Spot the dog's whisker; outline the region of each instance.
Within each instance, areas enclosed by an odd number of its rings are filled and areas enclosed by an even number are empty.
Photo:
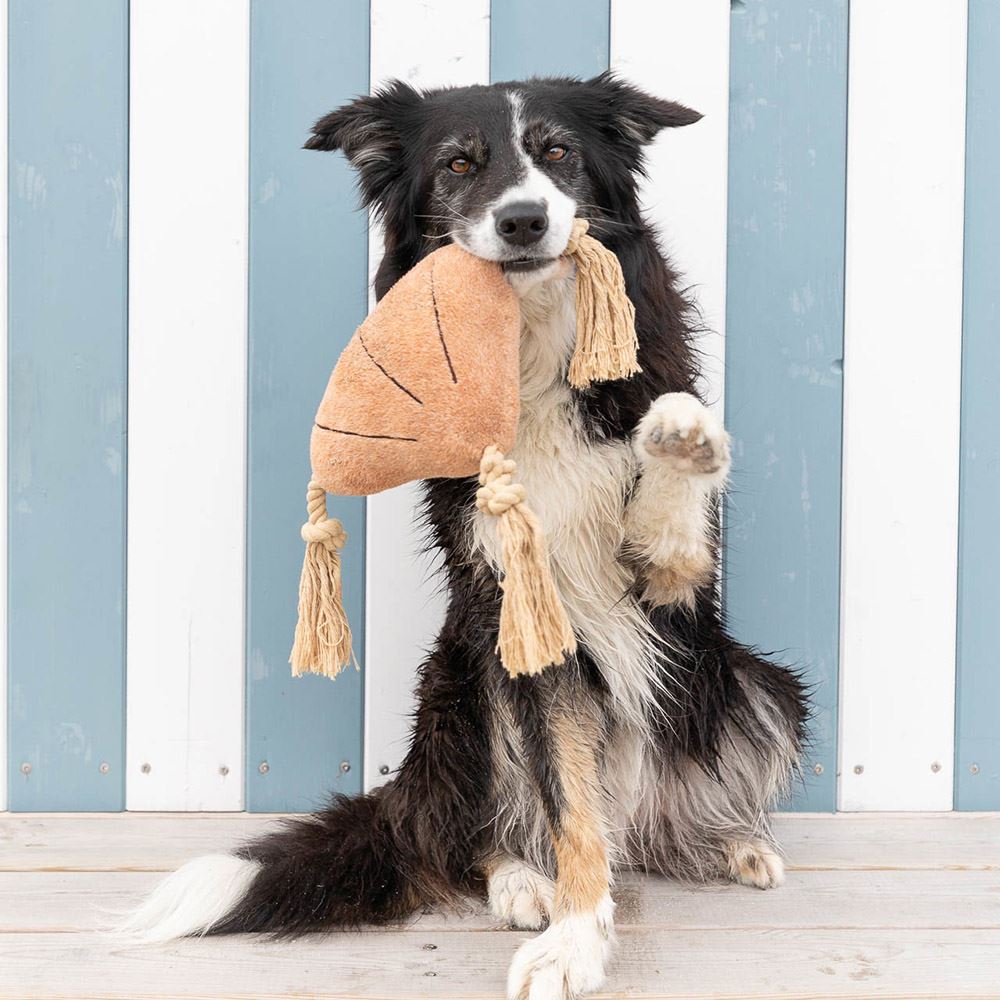
[[[462,221],[469,223],[472,221],[469,218],[460,212],[437,192],[433,192],[432,196],[438,204],[450,213],[454,217]]]

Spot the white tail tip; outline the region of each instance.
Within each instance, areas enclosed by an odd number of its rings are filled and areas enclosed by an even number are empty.
[[[149,898],[136,909],[118,929],[123,933],[136,936],[147,942],[160,942],[191,935],[204,934],[228,915],[245,895],[260,868],[257,863],[229,855],[209,855],[191,861],[166,877],[153,891]]]

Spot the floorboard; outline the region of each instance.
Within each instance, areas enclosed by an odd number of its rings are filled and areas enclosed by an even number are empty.
[[[808,871],[792,874],[778,894],[727,884],[691,887],[629,873],[620,875],[615,890],[617,926],[653,926],[668,929],[886,928],[979,928],[1000,930],[1000,872],[986,877],[979,871],[829,872]],[[159,873],[123,873],[32,872],[0,874],[0,933],[62,933],[108,929],[114,925],[115,915],[130,911],[163,875]],[[483,906],[471,904],[465,913],[425,913],[406,926],[405,931],[489,929],[496,925]]]
[[[843,997],[910,998],[1000,997],[1000,816],[994,814],[874,815],[778,817],[778,828],[790,861],[789,881],[778,891],[766,892],[730,885],[691,887],[629,873],[621,876],[616,891],[619,949],[609,976],[608,998]],[[128,910],[167,870],[202,852],[222,850],[273,825],[275,817],[132,814],[110,816],[0,815],[0,998],[44,998],[285,998],[501,998],[509,958],[526,933],[500,928],[478,904],[462,914],[426,913],[399,929],[339,934],[280,944],[261,938],[191,940],[158,946],[138,946],[111,933],[116,914]]]
[[[273,827],[283,817],[257,814],[50,814],[0,814],[0,871],[44,870],[85,871],[169,871],[196,854],[222,851]],[[886,869],[941,868],[1000,869],[1000,813],[871,814],[800,814],[776,816],[775,828],[791,869]]]
[[[508,961],[523,932],[455,931],[420,934],[344,934],[292,943],[208,938],[153,947],[120,947],[93,933],[5,935],[0,940],[0,996],[24,998],[53,997],[182,997],[215,998],[304,996],[328,998],[500,998]],[[619,949],[608,975],[614,990],[603,997],[653,998],[746,996],[943,998],[997,996],[1000,941],[995,930],[915,930],[901,936],[896,930],[866,930],[863,935],[847,930],[670,930],[626,928],[619,934]]]

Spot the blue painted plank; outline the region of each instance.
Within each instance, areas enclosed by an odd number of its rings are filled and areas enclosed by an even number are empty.
[[[725,515],[724,597],[729,620],[738,638],[775,653],[780,661],[802,667],[814,690],[813,746],[806,756],[806,786],[794,804],[803,810],[830,810],[836,803],[837,684],[839,645],[839,582],[848,7],[847,0],[745,0],[732,12],[726,373],[726,417],[735,444],[732,489]]]
[[[126,0],[81,4],[68,0],[11,0],[9,7],[9,743],[11,810],[120,810],[124,799],[124,533],[125,529],[126,243],[128,40]]]
[[[1000,599],[1000,528],[995,511],[1000,489],[1000,341],[1000,188],[997,184],[1000,162],[1000,5],[983,1],[969,4],[966,166],[965,260],[962,384],[958,618],[955,807],[964,810],[1000,810],[1000,671],[993,628]]]
[[[354,670],[345,671],[334,683],[317,675],[292,679],[288,663],[303,550],[298,531],[304,519],[304,492],[309,477],[308,432],[334,362],[367,309],[367,216],[358,209],[351,172],[342,156],[301,150],[311,125],[319,116],[369,89],[369,7],[349,0],[254,0],[251,8],[249,358],[249,449],[247,643],[247,805],[251,811],[288,811],[314,808],[332,788],[340,793],[360,791],[362,772],[362,679]],[[364,651],[364,499],[331,499],[331,509],[344,523],[351,539],[343,555],[345,604],[354,629],[354,646],[360,660]]]
[[[548,0],[544,4],[533,0],[493,0],[491,12],[490,74],[493,82],[540,76],[566,75],[586,78],[606,70],[609,65],[610,35],[610,0]]]

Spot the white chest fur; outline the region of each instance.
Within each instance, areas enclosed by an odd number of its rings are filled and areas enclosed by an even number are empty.
[[[633,576],[619,558],[625,535],[625,498],[635,472],[635,458],[627,441],[590,442],[584,434],[564,375],[575,340],[574,284],[572,278],[558,277],[525,290],[521,296],[521,411],[516,444],[509,456],[517,463],[519,480],[527,490],[527,502],[540,520],[547,541],[554,579],[579,641],[593,654],[624,716],[643,728],[655,676],[653,636],[645,616],[629,594]],[[499,565],[500,548],[493,519],[475,515],[474,542],[494,566]]]

